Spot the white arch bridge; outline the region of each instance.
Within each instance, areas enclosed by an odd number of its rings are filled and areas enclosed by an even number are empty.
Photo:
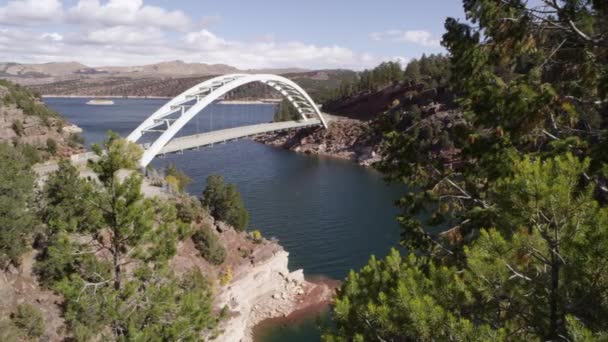
[[[130,141],[137,142],[146,134],[150,133],[161,134],[151,143],[142,145],[144,152],[139,164],[142,168],[146,167],[156,155],[186,150],[217,143],[274,131],[313,126],[322,126],[327,129],[327,123],[314,102],[306,92],[294,82],[281,76],[266,74],[231,74],[213,78],[203,82],[185,91],[161,107],[143,122],[126,138]],[[174,138],[179,131],[202,110],[227,93],[239,87],[253,82],[259,82],[267,85],[277,90],[282,96],[290,101],[299,113],[300,120],[281,122],[265,123],[225,129],[182,137]]]

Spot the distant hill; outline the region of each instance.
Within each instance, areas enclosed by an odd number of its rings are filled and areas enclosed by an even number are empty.
[[[260,69],[241,70],[233,66],[222,64],[188,63],[177,60],[138,66],[115,66],[91,67],[75,62],[48,63],[38,64],[0,63],[0,79],[5,79],[28,87],[41,95],[94,96],[154,96],[173,97],[186,89],[214,76],[232,73],[262,73],[279,74],[294,80],[304,88],[319,102],[325,99],[329,91],[336,88],[344,81],[350,81],[358,76],[353,70],[318,70],[314,71],[298,68]],[[266,88],[255,85],[231,95],[240,98],[254,96],[274,97],[276,94]]]
[[[159,78],[198,77],[231,73],[270,73],[279,74],[305,72],[309,70],[297,68],[269,69],[259,69],[241,70],[233,66],[222,64],[188,63],[178,60],[138,66],[112,66],[90,67],[77,62],[64,62],[37,64],[25,64],[9,62],[0,64],[0,77],[24,85],[39,85],[71,80],[107,78]]]
[[[160,76],[138,77],[115,76],[99,77],[90,77],[84,76],[77,78],[67,79],[45,84],[29,84],[29,88],[43,95],[97,96],[151,96],[174,97],[189,88],[216,75],[208,75],[204,76]],[[357,73],[347,70],[322,70],[318,71],[294,72],[282,74],[291,79],[307,90],[312,97],[320,103],[331,90],[339,86],[343,80],[347,80],[355,78]],[[270,98],[278,96],[277,92],[266,86],[259,84],[255,84],[241,88],[228,96],[232,98]]]

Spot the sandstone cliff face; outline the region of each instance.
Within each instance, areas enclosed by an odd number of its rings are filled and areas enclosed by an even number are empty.
[[[260,243],[253,243],[246,232],[238,232],[224,223],[215,221],[210,216],[203,221],[214,227],[219,239],[228,252],[226,260],[219,266],[212,265],[202,258],[190,238],[179,243],[177,255],[170,262],[171,268],[178,274],[197,268],[216,285],[216,294],[215,307],[217,311],[225,310],[226,316],[219,326],[220,334],[213,341],[230,342],[239,341],[248,342],[253,340],[253,328],[263,320],[288,316],[295,311],[324,303],[328,303],[334,292],[334,288],[322,283],[317,284],[306,281],[302,269],[291,272],[288,267],[289,255],[277,242],[264,240]],[[227,272],[232,276],[226,283],[221,283]]]
[[[302,269],[291,273],[288,267],[288,253],[275,244],[273,254],[269,258],[242,270],[234,281],[221,290],[218,299],[218,305],[227,307],[231,315],[223,325],[224,332],[217,341],[252,341],[251,332],[254,325],[267,318],[281,317],[289,314],[298,307],[298,296],[305,296],[305,291],[309,291],[313,285],[305,281]]]

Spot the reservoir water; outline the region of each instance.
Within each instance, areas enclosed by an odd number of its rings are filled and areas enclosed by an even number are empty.
[[[397,211],[393,203],[404,189],[386,185],[380,174],[372,170],[360,167],[350,162],[302,155],[246,140],[242,140],[155,159],[152,164],[159,169],[172,162],[194,180],[188,190],[193,195],[200,195],[205,185],[206,176],[219,173],[229,182],[236,184],[250,213],[250,228],[259,229],[265,237],[276,237],[290,254],[290,270],[303,268],[307,276],[322,276],[342,280],[351,269],[359,270],[373,254],[382,258],[399,239],[399,229],[395,219]],[[82,128],[87,145],[101,142],[109,129],[125,136],[166,101],[157,99],[117,99],[114,106],[91,106],[85,104],[88,99],[66,98],[49,98],[44,101],[69,120]],[[269,105],[214,104],[199,114],[179,135],[185,135],[217,129],[270,121],[276,108]],[[319,333],[315,328],[314,319],[292,326],[274,328],[262,337],[262,341],[314,341],[319,339]]]

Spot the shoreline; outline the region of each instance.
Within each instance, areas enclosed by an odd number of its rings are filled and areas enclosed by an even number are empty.
[[[100,96],[88,95],[66,95],[46,94],[41,96],[41,98],[63,98],[86,99],[167,99],[169,100],[175,97],[161,96],[127,96],[105,95]],[[223,104],[231,104],[244,105],[248,104],[269,105],[276,105],[281,101],[274,99],[261,99],[259,100],[220,100],[216,103]]]
[[[96,99],[94,98],[103,99],[123,99],[121,98],[128,99],[170,99],[173,97],[157,96],[123,96],[105,95],[101,96],[87,95],[62,95],[50,94],[41,95],[41,98],[82,98],[89,99],[87,98]]]
[[[249,342],[254,341],[254,332],[259,324],[270,319],[279,319],[288,317],[302,311],[317,310],[326,306],[331,300],[335,293],[335,287],[331,287],[329,282],[313,282],[305,279],[302,269],[291,271],[287,267],[289,253],[284,250],[282,246],[274,242],[267,242],[266,257],[257,258],[253,264],[245,265],[233,270],[235,279],[231,282],[220,288],[216,302],[216,308],[226,308],[229,317],[219,325],[222,332],[215,340],[230,342],[234,341]]]
[[[260,135],[252,139],[253,141],[277,148],[303,154],[324,157],[353,162],[360,166],[369,167],[375,170],[374,164],[382,160],[377,144],[371,139],[366,139],[365,132],[367,124],[356,120],[343,119],[331,121],[327,130],[320,130],[316,128],[305,128],[293,131],[283,132],[268,133]]]
[[[341,284],[340,281],[322,276],[313,276],[306,280],[310,283],[314,284],[319,288],[329,288],[332,292],[331,298],[323,298],[323,300],[314,300],[314,296],[307,298],[313,300],[305,305],[301,305],[287,315],[282,317],[274,317],[265,319],[255,324],[251,332],[252,336],[253,342],[260,342],[263,337],[270,331],[277,329],[277,327],[286,327],[296,325],[322,316],[330,312],[331,308],[330,306],[334,295]]]

